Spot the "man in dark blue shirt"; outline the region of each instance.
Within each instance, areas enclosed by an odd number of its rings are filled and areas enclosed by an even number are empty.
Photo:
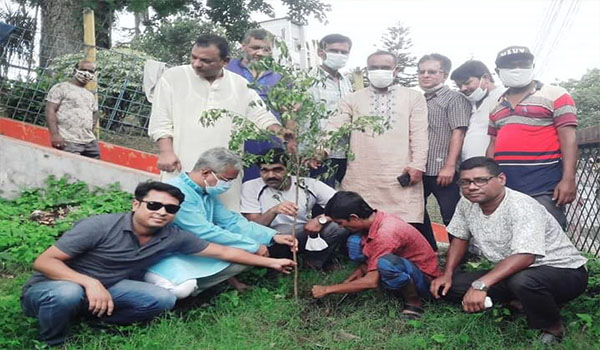
[[[230,71],[238,74],[242,76],[251,83],[263,101],[267,101],[267,95],[274,85],[280,81],[281,75],[270,70],[264,71],[258,71],[253,68],[252,64],[272,55],[273,43],[273,35],[269,32],[263,29],[251,29],[246,33],[242,43],[243,57],[231,59],[225,68]],[[263,154],[270,149],[276,147],[281,147],[281,145],[276,145],[272,142],[266,141],[247,140],[244,146],[246,151],[253,154]],[[243,182],[260,177],[258,166],[253,165],[244,169]],[[280,120],[279,113],[268,106],[271,112]]]

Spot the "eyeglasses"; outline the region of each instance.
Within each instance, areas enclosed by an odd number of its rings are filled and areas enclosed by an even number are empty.
[[[140,200],[140,202],[142,202],[146,203],[146,207],[151,211],[157,211],[164,207],[166,212],[170,214],[175,214],[179,211],[180,207],[179,205],[169,204],[164,204],[160,202],[152,201],[148,201]]]
[[[418,75],[423,75],[427,73],[429,75],[435,75],[441,73],[443,73],[443,71],[439,70],[418,70]]]
[[[492,178],[497,177],[497,175],[493,176],[485,177],[479,177],[472,179],[474,180],[464,179],[460,179],[456,182],[459,186],[463,187],[467,187],[471,185],[471,184],[475,184],[477,187],[481,187],[486,185]]]

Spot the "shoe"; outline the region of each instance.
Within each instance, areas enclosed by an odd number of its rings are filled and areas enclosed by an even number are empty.
[[[424,312],[424,309],[416,306],[410,305],[405,305],[405,306],[402,312],[402,316],[401,317],[406,320],[415,320],[419,319],[423,316]]]
[[[540,342],[546,345],[549,345],[558,344],[562,342],[563,335],[555,335],[551,333],[544,331],[542,331],[539,337]]]

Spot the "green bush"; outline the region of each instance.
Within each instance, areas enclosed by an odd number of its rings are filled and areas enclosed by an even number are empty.
[[[42,188],[26,190],[22,192],[21,196],[13,200],[0,199],[0,263],[4,266],[23,266],[31,264],[39,254],[52,245],[58,236],[70,229],[75,222],[83,218],[96,214],[123,212],[131,209],[131,194],[119,190],[118,184],[105,188],[89,189],[86,183],[79,181],[71,182],[65,177],[60,179],[50,176],[46,181],[46,187]],[[49,224],[41,223],[31,218],[34,211],[41,211],[50,215],[59,212],[66,212],[65,216],[61,215]]]

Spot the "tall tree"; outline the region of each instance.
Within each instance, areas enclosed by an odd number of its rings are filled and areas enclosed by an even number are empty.
[[[410,32],[409,28],[404,26],[401,22],[397,22],[394,26],[388,27],[381,40],[382,48],[395,54],[397,58],[397,66],[399,72],[395,82],[403,86],[410,87],[415,86],[417,79],[416,74],[405,72],[406,68],[416,67],[416,58],[410,54],[409,50],[412,46],[412,41],[409,36]]]
[[[575,101],[577,107],[578,113],[579,126],[582,127],[596,126],[600,125],[600,68],[595,68],[590,70],[579,80],[573,79],[560,83],[572,96]]]

